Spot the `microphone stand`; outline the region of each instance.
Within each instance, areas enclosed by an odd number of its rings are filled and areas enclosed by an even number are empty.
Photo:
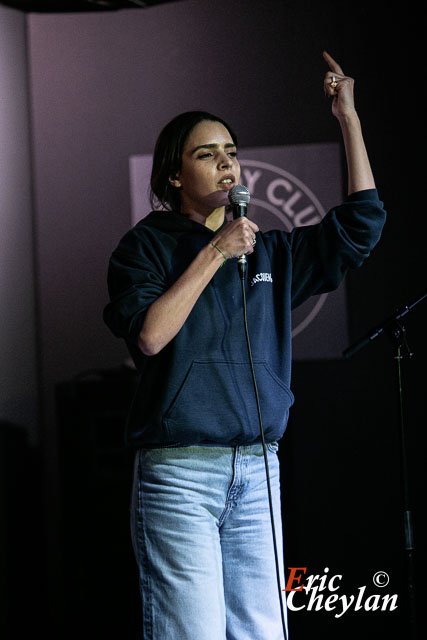
[[[414,541],[412,517],[410,506],[407,457],[406,450],[404,413],[403,408],[403,388],[402,361],[404,357],[412,358],[413,354],[408,345],[405,326],[399,321],[418,304],[427,297],[427,291],[419,297],[396,311],[396,313],[377,326],[351,346],[342,352],[343,357],[347,359],[378,337],[384,333],[389,337],[396,351],[395,357],[397,368],[399,429],[403,499],[403,523],[406,561],[409,613],[411,636],[411,640],[418,640],[417,628],[414,567]]]

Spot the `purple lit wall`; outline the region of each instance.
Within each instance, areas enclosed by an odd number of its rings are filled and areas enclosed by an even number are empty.
[[[0,6],[0,420],[25,428],[32,443],[38,442],[38,418],[34,271],[33,228],[31,192],[30,140],[26,48],[26,17],[20,12]]]

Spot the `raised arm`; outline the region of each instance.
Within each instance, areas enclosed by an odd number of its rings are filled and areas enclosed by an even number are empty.
[[[325,51],[323,56],[330,69],[325,75],[324,82],[324,90],[326,95],[332,98],[332,113],[338,119],[342,131],[346,156],[348,173],[348,195],[358,191],[375,188],[375,183],[364,142],[360,121],[354,105],[354,82],[353,78],[346,76],[338,63]]]

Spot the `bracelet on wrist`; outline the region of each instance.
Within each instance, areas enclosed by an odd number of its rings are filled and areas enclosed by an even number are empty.
[[[221,264],[221,268],[228,259],[227,256],[225,256],[224,252],[212,241],[209,243],[216,249],[220,252],[224,259],[223,263]]]

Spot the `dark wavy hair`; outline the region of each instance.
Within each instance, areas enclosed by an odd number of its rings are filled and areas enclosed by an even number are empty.
[[[189,134],[196,125],[203,121],[208,120],[221,123],[229,132],[235,144],[237,145],[237,136],[231,127],[222,119],[210,113],[202,111],[189,111],[181,114],[172,119],[162,130],[155,145],[150,185],[150,201],[153,208],[162,207],[167,210],[180,211],[181,205],[179,189],[171,185],[169,179],[175,176],[180,171],[184,146]]]

